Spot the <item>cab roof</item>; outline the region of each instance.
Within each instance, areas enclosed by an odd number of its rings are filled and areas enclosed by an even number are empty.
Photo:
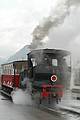
[[[59,56],[63,57],[71,54],[70,53],[70,52],[65,50],[53,49],[37,49],[39,50],[34,50],[29,53],[28,52],[29,57],[34,57],[35,55],[44,54],[50,54]]]

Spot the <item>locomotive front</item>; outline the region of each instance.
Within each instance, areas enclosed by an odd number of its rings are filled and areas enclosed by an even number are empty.
[[[37,93],[40,100],[40,104],[41,103],[43,99],[47,99],[48,97],[49,104],[52,100],[52,99],[56,98],[56,100],[57,104],[59,100],[61,100],[62,95],[63,97],[63,90],[68,88],[65,87],[68,86],[69,86],[70,79],[71,67],[70,53],[67,51],[62,50],[48,49],[41,49],[39,50],[35,50],[29,53],[28,56],[28,76],[30,80],[32,87],[32,93],[34,97]]]

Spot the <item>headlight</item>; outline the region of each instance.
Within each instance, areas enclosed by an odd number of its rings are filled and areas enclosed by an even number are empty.
[[[51,78],[51,79],[52,82],[56,82],[57,80],[57,76],[56,75],[52,75]]]

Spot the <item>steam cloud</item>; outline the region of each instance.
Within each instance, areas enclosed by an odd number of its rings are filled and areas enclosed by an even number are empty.
[[[64,20],[67,16],[68,15],[70,14],[70,8],[73,6],[79,6],[80,4],[80,0],[60,0],[57,5],[53,11],[52,10],[50,15],[48,15],[50,16],[44,19],[42,24],[40,24],[37,26],[36,27],[33,32],[32,35],[33,35],[33,39],[30,47],[32,49],[34,49],[43,44],[42,43],[42,42],[44,38],[48,35],[49,31],[52,27],[55,28],[53,27],[57,27],[64,22]]]
[[[25,105],[32,105],[31,95],[30,97],[29,93],[26,92],[28,91],[23,91],[20,89],[17,90],[12,93],[12,99],[14,103],[14,104]]]

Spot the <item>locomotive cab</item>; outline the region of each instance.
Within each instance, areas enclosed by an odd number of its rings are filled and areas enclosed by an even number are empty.
[[[35,90],[40,93],[41,97],[41,98],[46,96],[46,94],[48,98],[51,94],[52,97],[54,93],[57,97],[58,96],[62,97],[63,93],[62,89],[67,89],[67,86],[69,86],[70,79],[71,67],[70,53],[67,51],[63,50],[47,49],[41,49],[39,50],[35,50],[29,53],[28,56],[28,74],[29,72],[28,76],[32,83],[32,88],[33,94]],[[45,93],[44,95],[44,88],[46,92]]]

